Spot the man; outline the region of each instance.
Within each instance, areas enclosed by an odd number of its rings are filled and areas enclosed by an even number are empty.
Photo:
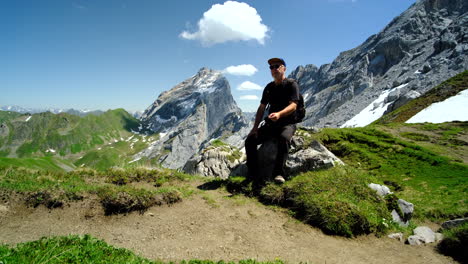
[[[264,89],[260,105],[257,111],[254,125],[246,139],[245,144],[249,177],[256,185],[260,184],[259,173],[257,153],[257,146],[270,137],[274,137],[278,138],[278,151],[273,172],[275,182],[280,183],[284,182],[285,173],[284,169],[289,149],[291,139],[296,129],[294,118],[294,114],[299,100],[299,88],[297,83],[291,79],[287,79],[285,75],[286,69],[286,64],[284,60],[280,58],[272,58],[268,60],[269,67],[274,81],[270,82]],[[269,104],[268,115],[265,119],[265,124],[259,128],[264,113],[267,107]]]

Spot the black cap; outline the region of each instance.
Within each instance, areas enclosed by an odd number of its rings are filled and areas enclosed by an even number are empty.
[[[281,64],[285,66],[286,66],[286,65],[285,61],[281,58],[272,58],[268,60],[268,64],[270,65],[275,64]]]

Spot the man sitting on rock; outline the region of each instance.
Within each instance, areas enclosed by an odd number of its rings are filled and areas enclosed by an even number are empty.
[[[284,168],[288,153],[291,139],[295,132],[296,128],[294,119],[294,115],[299,99],[299,87],[296,81],[285,77],[286,68],[286,64],[284,60],[280,58],[272,58],[268,60],[269,67],[274,81],[268,83],[264,89],[261,101],[257,111],[254,125],[246,139],[245,146],[247,158],[248,176],[256,185],[262,184],[264,179],[259,179],[257,145],[262,144],[266,139],[274,137],[278,138],[278,150],[273,172],[275,182],[280,183],[284,182],[285,172]],[[268,105],[268,115],[263,125],[259,127],[264,113]]]

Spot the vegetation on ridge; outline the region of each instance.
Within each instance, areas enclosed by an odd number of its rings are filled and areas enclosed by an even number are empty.
[[[456,95],[460,92],[464,90],[468,89],[468,70],[467,70],[443,82],[420,97],[413,100],[393,111],[383,116],[372,124],[404,123],[405,122],[422,110],[434,103],[443,101],[448,98]]]

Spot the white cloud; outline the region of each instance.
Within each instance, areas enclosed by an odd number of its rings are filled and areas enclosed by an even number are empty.
[[[237,87],[237,90],[261,90],[263,89],[260,85],[253,83],[249,81],[246,81],[242,83]]]
[[[239,99],[242,100],[259,100],[259,97],[255,95],[242,95],[244,96],[240,96]]]
[[[214,4],[209,10],[204,13],[202,18],[198,21],[198,31],[191,33],[187,31],[183,31],[180,35],[180,37],[191,40],[200,40],[202,44],[208,46],[229,41],[242,41],[255,40],[263,45],[269,29],[267,26],[261,23],[262,19],[255,9],[247,4],[242,2],[231,1],[227,1],[223,4]]]
[[[248,64],[241,64],[243,65],[234,66],[230,66],[222,71],[228,74],[242,76],[251,76],[255,74],[258,70],[257,68],[252,65]]]

